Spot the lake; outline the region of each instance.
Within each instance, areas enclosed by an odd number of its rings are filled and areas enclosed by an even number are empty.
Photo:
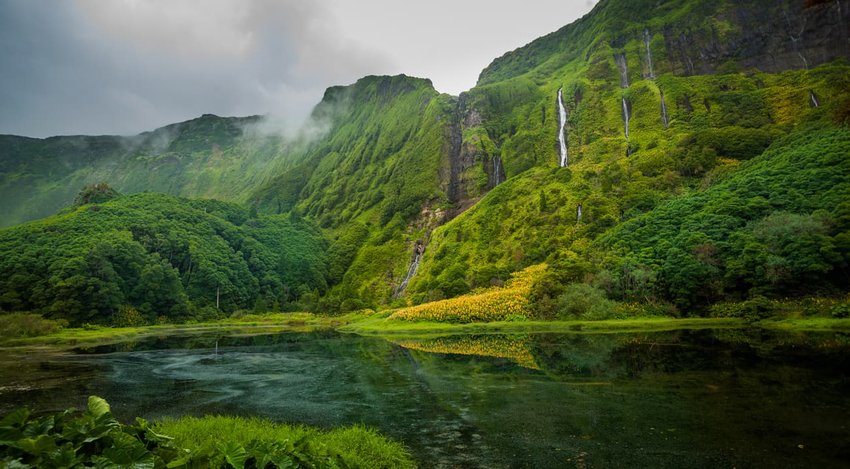
[[[326,331],[245,336],[211,335],[164,337],[64,352],[6,350],[0,360],[0,412],[22,404],[38,410],[58,410],[70,406],[82,408],[91,393],[107,398],[119,419],[212,414],[257,415],[280,421],[329,427],[362,423],[406,444],[423,467],[784,467],[844,467],[850,459],[850,336],[843,334],[784,334],[735,329],[616,334],[585,334],[467,335],[391,340]]]

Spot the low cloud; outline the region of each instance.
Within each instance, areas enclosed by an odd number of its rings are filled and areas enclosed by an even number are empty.
[[[0,0],[0,70],[0,132],[42,137],[59,134],[133,134],[207,113],[226,115],[268,114],[268,120],[281,128],[297,128],[330,85],[353,82],[361,76],[388,68],[390,60],[342,39],[334,31],[334,17],[325,10],[322,3],[293,0],[149,0],[81,0],[62,2],[35,2],[27,0]]]

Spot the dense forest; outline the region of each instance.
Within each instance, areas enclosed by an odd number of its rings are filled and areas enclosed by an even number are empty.
[[[327,290],[326,242],[320,230],[312,223],[291,215],[260,217],[243,207],[213,200],[191,200],[153,193],[121,196],[106,185],[88,186],[79,196],[77,205],[46,219],[0,231],[0,249],[4,254],[0,260],[0,308],[15,311],[39,311],[50,317],[66,319],[73,324],[100,323],[127,325],[217,317],[239,310],[266,311],[293,308],[291,302],[299,298],[316,297]]]

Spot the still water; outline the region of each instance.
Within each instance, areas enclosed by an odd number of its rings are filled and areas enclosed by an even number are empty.
[[[0,362],[0,414],[20,404],[41,410],[83,407],[89,393],[107,398],[118,418],[219,414],[264,416],[274,420],[326,427],[363,423],[407,444],[422,467],[712,467],[845,467],[850,461],[850,336],[837,334],[777,335],[755,330],[705,330],[633,334],[562,334],[451,336],[412,340],[372,338],[328,332],[241,336],[214,335],[161,338],[63,353],[3,353]]]

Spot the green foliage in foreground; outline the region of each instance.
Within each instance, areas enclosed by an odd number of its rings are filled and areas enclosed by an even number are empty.
[[[245,208],[221,202],[183,199],[159,194],[145,193],[113,198],[104,203],[83,205],[46,219],[0,231],[0,311],[28,311],[43,313],[46,317],[67,319],[71,324],[93,323],[127,325],[217,317],[241,309],[278,309],[309,291],[325,291],[326,285],[325,239],[315,226],[297,217],[278,216],[256,218]]]
[[[0,423],[0,461],[4,467],[12,468],[67,467],[123,467],[146,468],[177,467],[169,464],[187,456],[186,452],[178,449],[171,444],[171,438],[153,431],[145,420],[137,419],[137,425],[122,425],[111,414],[109,405],[100,397],[90,396],[86,411],[79,416],[73,408],[60,413],[41,416],[31,415],[27,409],[19,409],[5,416]]]
[[[264,419],[214,416],[202,418],[186,417],[174,420],[165,420],[154,425],[157,431],[174,436],[174,445],[190,450],[193,455],[209,462],[212,467],[225,467],[225,462],[240,468],[238,462],[254,458],[256,467],[264,467],[261,462],[265,460],[274,461],[282,467],[407,468],[415,466],[401,444],[387,440],[372,430],[358,426],[323,432],[307,427],[277,424]],[[285,460],[291,460],[298,465],[286,466]],[[250,463],[245,467],[254,467]]]
[[[276,424],[266,420],[225,417],[185,418],[150,425],[145,420],[137,418],[135,425],[123,425],[112,416],[108,403],[100,397],[90,396],[86,411],[80,414],[73,409],[55,414],[35,416],[25,409],[15,410],[0,420],[0,465],[10,468],[70,467],[183,468],[409,468],[415,466],[402,445],[385,439],[374,431],[361,427],[346,428],[324,433],[307,427]]]

